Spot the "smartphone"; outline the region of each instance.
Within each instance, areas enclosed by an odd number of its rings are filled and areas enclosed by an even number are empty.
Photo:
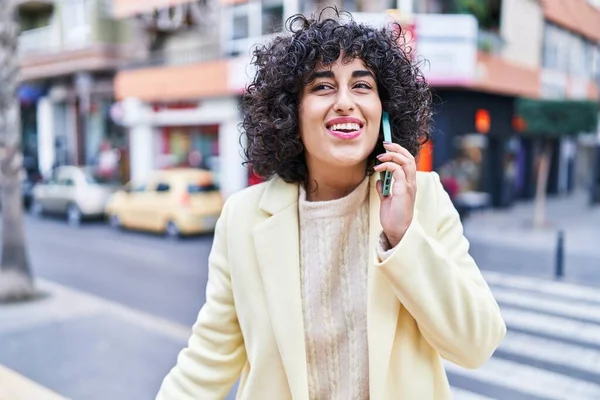
[[[389,196],[391,191],[392,179],[392,171],[385,171],[381,173],[380,178],[383,183],[383,188],[382,192],[383,196]],[[382,122],[384,141],[392,142],[391,128],[389,120],[389,114],[385,110],[382,114]]]

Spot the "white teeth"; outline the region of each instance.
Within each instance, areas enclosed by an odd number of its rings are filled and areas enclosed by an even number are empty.
[[[360,125],[356,123],[346,123],[344,124],[335,124],[330,127],[331,130],[338,131],[342,130],[349,131],[356,131],[360,129]]]

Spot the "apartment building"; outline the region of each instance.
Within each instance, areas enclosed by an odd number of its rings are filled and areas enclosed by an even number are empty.
[[[510,206],[516,199],[533,197],[535,191],[537,166],[541,151],[541,139],[528,134],[515,110],[515,102],[519,99],[585,99],[597,101],[598,97],[598,60],[600,24],[600,13],[594,5],[584,0],[492,0],[480,2],[477,7],[471,2],[435,0],[413,2],[413,10],[418,13],[453,13],[472,12],[478,19],[477,44],[475,72],[468,81],[457,84],[432,83],[440,101],[436,107],[433,164],[434,169],[444,172],[452,171],[457,165],[467,165],[470,172],[460,172],[469,189],[490,194],[494,206]],[[549,193],[565,193],[575,186],[574,172],[579,171],[579,185],[587,187],[593,167],[592,135],[583,133],[575,138],[555,138],[549,183]],[[574,159],[578,159],[580,164],[575,168]],[[578,145],[581,140],[588,147]]]
[[[550,1],[546,0],[542,5],[544,16],[544,41],[541,64],[542,73],[541,78],[542,96],[546,98],[565,99],[600,99],[600,2],[580,0],[570,2]],[[600,140],[600,130],[596,132],[583,132],[575,138],[564,139],[557,143],[555,151],[554,178],[551,189],[558,193],[568,192],[574,187],[588,187],[593,180],[597,180],[600,175],[598,160]]]
[[[248,185],[252,180],[247,167],[241,165],[239,124],[242,120],[238,108],[240,97],[253,73],[249,66],[251,47],[283,29],[282,25],[288,17],[299,12],[310,13],[327,5],[336,5],[343,9],[360,12],[397,8],[397,1],[339,1],[332,3],[292,0],[238,1],[227,0],[215,1],[149,1],[113,0],[115,16],[139,26],[154,38],[151,53],[148,58],[120,71],[115,80],[115,91],[123,117],[123,125],[129,128],[130,138],[132,178],[141,180],[153,169],[186,164],[187,156],[193,149],[200,152],[206,166],[217,172],[224,196],[232,193]],[[172,28],[159,28],[168,25],[167,20],[175,23]]]
[[[19,94],[22,110],[24,155],[35,163],[42,174],[49,174],[53,166],[63,164],[75,164],[86,165],[95,163],[101,143],[108,140],[116,147],[122,147],[126,133],[113,123],[108,114],[113,101],[113,76],[119,64],[128,54],[128,34],[127,25],[113,20],[110,0],[17,0],[22,30],[19,40],[19,53],[21,69]]]
[[[487,1],[488,7],[475,16],[465,15],[468,10],[456,8],[465,2],[445,0],[340,0],[330,1],[270,0],[259,1],[245,0],[112,0],[115,18],[134,24],[140,43],[146,43],[149,53],[119,69],[114,85],[120,123],[129,130],[132,178],[141,180],[152,169],[185,164],[191,150],[201,151],[205,165],[218,172],[224,194],[228,195],[246,186],[249,178],[247,169],[241,165],[238,123],[242,120],[238,110],[239,98],[253,73],[248,64],[251,47],[280,29],[286,18],[298,12],[310,13],[328,5],[335,5],[370,23],[384,23],[386,15],[397,19],[415,38],[412,44],[419,58],[430,60],[423,72],[437,94],[433,147],[425,148],[420,157],[420,169],[444,170],[458,156],[462,159],[468,158],[473,171],[468,183],[472,190],[488,192],[497,206],[506,206],[533,191],[532,173],[535,162],[535,141],[522,135],[513,107],[518,98],[545,98],[557,92],[555,80],[550,78],[553,29],[565,29],[574,37],[581,38],[583,53],[592,55],[579,65],[574,60],[571,67],[588,75],[569,72],[567,97],[597,98],[597,61],[598,42],[593,23],[597,10],[583,0],[572,0],[584,5],[589,22],[578,23],[576,32],[557,19],[553,9],[560,0],[507,0]]]

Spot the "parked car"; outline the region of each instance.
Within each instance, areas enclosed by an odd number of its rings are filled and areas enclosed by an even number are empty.
[[[170,237],[178,237],[182,235],[212,232],[222,209],[223,201],[219,189],[214,183],[214,176],[210,171],[197,169],[179,168],[154,172],[147,181],[139,184],[128,183],[124,188],[113,195],[106,207],[106,214],[111,226],[116,229],[125,228],[162,233]]]
[[[103,217],[106,204],[111,195],[120,188],[117,182],[105,181],[95,175],[92,167],[60,166],[54,170],[51,178],[35,185],[33,189],[32,203],[30,209],[32,215],[40,216],[46,213],[65,214],[69,225],[78,226],[84,218]]]

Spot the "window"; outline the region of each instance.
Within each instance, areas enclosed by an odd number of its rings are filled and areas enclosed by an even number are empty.
[[[88,0],[66,0],[62,6],[62,13],[64,32],[64,39],[68,44],[77,45],[87,43],[90,33],[90,23],[88,15]]]
[[[556,69],[558,66],[558,49],[556,37],[556,28],[552,25],[546,23],[545,30],[544,50],[543,59],[543,67],[550,69]]]
[[[167,183],[158,183],[156,187],[156,192],[160,192],[158,193],[165,192],[169,192],[170,190],[170,185]]]
[[[283,1],[281,0],[266,0],[262,2],[251,2],[232,6],[225,8],[223,15],[222,31],[223,45],[225,56],[238,55],[250,55],[252,46],[260,42],[261,36],[268,35],[282,30],[284,22],[285,11]]]
[[[189,184],[187,190],[189,194],[193,194],[209,192],[218,190],[217,186],[213,184],[202,185],[196,184]]]
[[[543,61],[543,67],[551,70],[563,72],[573,72],[581,68],[581,60],[583,56],[581,48],[581,41],[580,37],[574,35],[568,31],[551,24],[546,24],[545,35]],[[573,55],[578,54],[578,60],[572,60]]]
[[[232,39],[234,40],[247,38],[250,35],[249,28],[248,14],[240,14],[233,17],[233,30]]]
[[[594,49],[594,66],[595,64],[594,71],[596,83],[600,85],[600,45],[596,45]]]
[[[73,179],[69,178],[63,178],[58,181],[59,186],[60,185],[65,186],[75,186],[75,183]]]
[[[282,4],[270,5],[264,4],[262,12],[262,34],[264,35],[282,31],[284,10]]]

